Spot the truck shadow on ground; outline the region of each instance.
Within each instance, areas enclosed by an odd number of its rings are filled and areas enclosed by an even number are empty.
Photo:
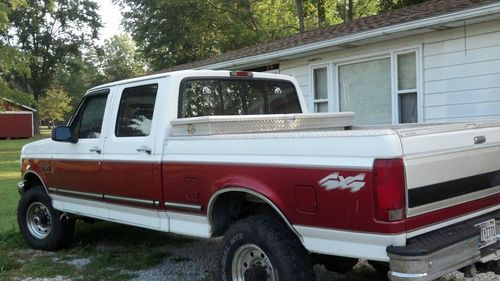
[[[73,241],[69,248],[54,252],[47,252],[29,249],[16,230],[1,238],[0,250],[5,251],[7,255],[0,257],[0,273],[8,280],[79,280],[98,280],[175,281],[217,281],[216,268],[219,239],[194,239],[181,236],[112,223],[99,221],[91,224],[78,221]],[[315,265],[316,281],[379,281],[386,280],[365,262],[361,261],[354,269],[345,274],[330,272],[320,265]]]

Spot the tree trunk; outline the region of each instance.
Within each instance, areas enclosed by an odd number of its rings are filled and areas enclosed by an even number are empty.
[[[305,30],[304,18],[303,5],[303,0],[297,0],[295,1],[296,5],[297,15],[299,23],[299,30],[300,32],[304,32]]]
[[[38,112],[34,112],[33,115],[33,121],[34,131],[34,135],[40,135],[40,119],[39,114]]]
[[[318,21],[318,26],[320,27],[325,26],[326,20],[325,1],[323,0],[316,0],[317,7]]]
[[[354,17],[354,0],[348,0],[348,8],[347,21],[352,21]]]

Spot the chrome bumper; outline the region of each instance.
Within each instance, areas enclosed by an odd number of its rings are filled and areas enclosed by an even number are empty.
[[[420,247],[388,247],[387,252],[390,258],[390,270],[388,274],[389,279],[393,281],[421,281],[434,280],[446,274],[475,263],[480,262],[486,262],[500,259],[500,226],[498,217],[496,223],[497,237],[497,243],[481,249],[478,246],[478,235],[469,235],[472,231],[468,225],[473,225],[478,220],[483,220],[483,218],[477,218],[465,225],[455,226],[441,230],[440,233],[431,233],[415,240],[419,239],[418,243]],[[448,240],[447,244],[443,243],[444,247],[424,248],[428,245],[435,245],[436,241],[442,241],[443,239]],[[490,213],[490,217],[497,217],[499,212]]]

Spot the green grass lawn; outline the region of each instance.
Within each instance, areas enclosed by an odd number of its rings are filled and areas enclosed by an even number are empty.
[[[0,280],[21,280],[25,278],[50,278],[58,276],[79,280],[128,280],[136,276],[133,271],[151,267],[159,263],[165,258],[176,259],[175,252],[171,252],[173,246],[188,243],[193,240],[174,235],[105,222],[90,224],[78,221],[72,245],[68,249],[64,249],[57,252],[48,252],[32,250],[26,245],[17,228],[16,210],[19,197],[17,190],[17,183],[20,179],[19,155],[22,145],[37,140],[38,138],[26,140],[0,140]],[[346,275],[344,280],[379,280],[373,270],[365,266],[353,271]],[[215,280],[213,271],[205,280]],[[46,129],[45,134],[50,133]]]
[[[33,250],[28,247],[20,235],[17,225],[16,210],[19,197],[17,185],[21,177],[19,161],[20,152],[23,145],[46,137],[50,134],[50,130],[42,130],[42,136],[33,139],[13,140],[0,140],[0,280],[18,280],[24,278],[34,278],[38,277],[49,278],[57,276],[63,276],[69,278],[78,278],[82,280],[128,280],[135,275],[131,271],[146,268],[159,263],[162,259],[171,256],[168,252],[169,246],[181,244],[192,240],[163,233],[110,223],[102,222],[91,224],[77,222],[74,240],[70,248],[61,250],[57,252],[46,252]],[[74,261],[86,261],[84,265],[73,265]]]
[[[32,139],[24,139],[20,140],[0,140],[0,198],[1,202],[0,207],[0,234],[10,230],[17,229],[16,216],[16,207],[19,196],[17,189],[17,184],[20,180],[21,176],[19,160],[20,152],[23,145],[35,141]]]

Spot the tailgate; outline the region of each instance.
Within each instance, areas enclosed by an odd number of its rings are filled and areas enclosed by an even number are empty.
[[[401,138],[406,168],[406,182],[408,190],[407,199],[407,218],[491,196],[500,192],[500,121],[484,122],[438,125],[432,125],[414,128],[396,130]]]

